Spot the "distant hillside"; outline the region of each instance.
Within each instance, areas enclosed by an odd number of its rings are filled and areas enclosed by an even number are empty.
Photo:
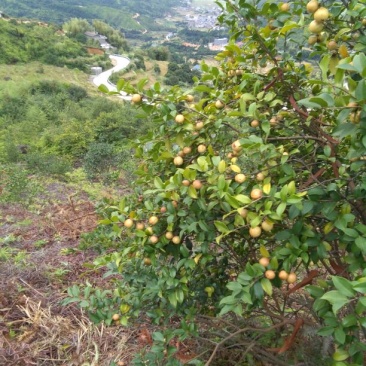
[[[75,68],[85,71],[97,60],[99,65],[105,60],[108,60],[107,56],[92,56],[88,54],[84,44],[68,37],[55,26],[30,22],[20,23],[15,20],[8,21],[0,19],[0,36],[1,40],[0,47],[0,64],[6,64],[27,63],[33,61],[38,61],[42,63],[57,66]]]
[[[130,30],[150,29],[150,26],[156,28],[155,19],[162,18],[174,6],[178,6],[182,0],[149,0],[145,1],[135,0],[80,0],[76,2],[73,0],[64,0],[61,2],[58,0],[2,0],[0,6],[0,10],[12,17],[34,19],[61,24],[70,19],[75,17],[89,20],[100,19],[117,28],[129,29]],[[159,27],[164,28],[164,23]]]

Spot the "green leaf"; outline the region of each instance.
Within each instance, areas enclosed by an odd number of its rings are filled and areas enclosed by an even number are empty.
[[[353,284],[353,289],[358,292],[365,294],[366,294],[366,280],[365,282],[361,282],[354,285]]]
[[[320,298],[324,300],[325,300],[332,304],[333,312],[336,314],[338,310],[342,308],[344,306],[349,302],[349,300],[346,296],[342,295],[339,291],[334,290],[326,293]]]
[[[343,361],[350,357],[349,356],[348,352],[344,350],[338,349],[333,355],[333,359],[336,361]]]
[[[224,234],[228,233],[230,231],[226,225],[226,224],[220,221],[215,221],[214,223],[216,228],[217,228],[218,231]]]
[[[352,286],[351,282],[346,279],[342,277],[333,276],[332,279],[334,285],[339,292],[343,295],[349,297],[353,297],[355,294],[355,292]]]
[[[337,328],[334,333],[334,336],[336,340],[339,344],[344,344],[346,339],[346,335],[342,328]]]
[[[264,291],[270,296],[272,296],[273,291],[272,284],[267,278],[262,278],[261,281],[261,285]]]
[[[355,96],[357,101],[364,101],[366,98],[366,81],[364,80],[360,80],[362,81],[359,81],[358,85],[355,91]]]

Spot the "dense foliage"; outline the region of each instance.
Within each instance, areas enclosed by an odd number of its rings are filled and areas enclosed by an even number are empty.
[[[130,147],[129,141],[145,131],[148,125],[136,117],[136,113],[130,107],[119,102],[106,100],[100,97],[90,97],[85,90],[77,86],[44,80],[37,83],[20,85],[16,91],[1,90],[0,107],[0,163],[24,163],[30,171],[48,174],[63,174],[74,166],[82,164],[90,177],[94,178],[113,167],[117,167],[124,155],[124,151]]]
[[[19,23],[15,21],[8,21],[0,19],[0,35],[1,39],[0,50],[0,64],[10,64],[30,62],[36,60],[46,64],[61,66],[67,66],[73,68],[78,68],[81,70],[88,70],[90,65],[97,61],[96,57],[91,57],[87,52],[85,46],[81,43],[66,36],[59,32],[57,27],[50,25],[41,25],[37,23]]]
[[[211,365],[220,348],[231,347],[225,362],[239,353],[239,358],[231,364],[255,364],[259,360],[281,365],[290,365],[304,360],[311,349],[312,364],[363,365],[365,352],[366,294],[366,173],[365,166],[366,144],[366,37],[364,33],[366,9],[362,1],[295,1],[281,5],[270,1],[229,0],[220,2],[223,12],[218,20],[231,29],[231,43],[218,56],[220,67],[201,66],[203,73],[193,89],[193,96],[177,87],[162,90],[158,84],[145,90],[142,83],[135,89],[123,82],[118,83],[122,90],[143,95],[144,99],[134,98],[142,115],[154,122],[157,128],[138,144],[136,154],[140,161],[135,195],[110,206],[102,223],[114,229],[108,236],[119,243],[121,249],[98,260],[96,265],[105,265],[113,276],[114,292],[95,292],[88,285],[82,293],[75,287],[69,290],[69,302],[76,301],[89,310],[93,320],[111,322],[126,324],[132,318],[144,314],[166,330],[153,334],[154,346],[134,364],[180,364],[174,356],[180,341],[201,334],[213,327],[209,345],[215,344],[211,358],[204,353],[189,363]],[[307,329],[314,343],[307,343],[301,355],[292,353],[296,345],[304,345],[305,336],[298,343],[299,331]],[[226,316],[219,326],[207,316]],[[303,53],[310,50],[309,63],[302,62]],[[172,325],[178,318],[182,323],[174,331]]]

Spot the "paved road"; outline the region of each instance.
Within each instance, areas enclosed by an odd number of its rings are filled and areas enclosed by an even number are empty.
[[[115,66],[112,68],[106,71],[101,73],[95,77],[94,76],[93,83],[98,87],[103,84],[107,87],[108,87],[109,91],[117,91],[116,86],[108,81],[109,77],[113,74],[111,73],[117,72],[127,67],[131,60],[126,57],[121,56],[117,55],[111,55],[109,56]]]

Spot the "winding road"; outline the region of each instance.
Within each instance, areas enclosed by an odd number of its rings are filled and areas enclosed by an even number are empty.
[[[109,80],[110,76],[115,72],[117,72],[125,68],[129,65],[130,61],[130,59],[126,57],[118,55],[110,55],[109,57],[114,65],[116,65],[114,67],[108,70],[101,73],[93,78],[93,82],[98,88],[100,85],[104,85],[112,92],[116,92],[117,90],[116,85],[112,84]],[[125,99],[129,99],[131,98],[124,93],[120,93],[124,100]]]

